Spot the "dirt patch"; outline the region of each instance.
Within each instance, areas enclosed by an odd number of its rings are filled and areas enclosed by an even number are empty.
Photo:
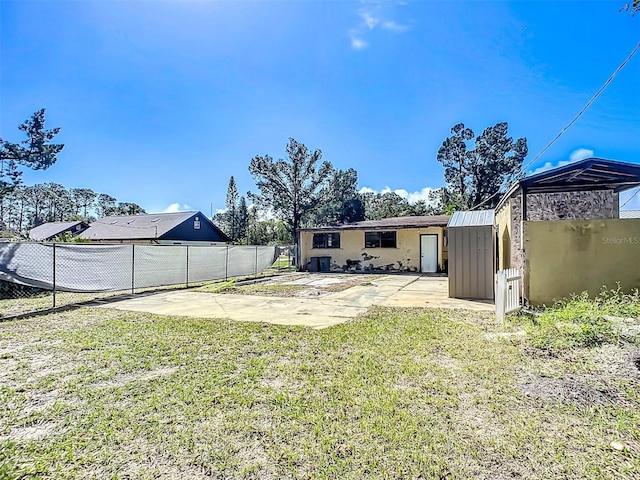
[[[12,428],[9,434],[5,438],[9,440],[20,441],[37,441],[54,434],[55,430],[55,424],[51,423],[44,423],[36,426]]]
[[[153,370],[141,372],[136,372],[119,375],[107,381],[97,383],[93,385],[93,388],[108,388],[119,387],[134,382],[142,382],[154,380],[160,378],[166,377],[174,373],[179,368],[175,367],[163,367]]]
[[[558,378],[536,377],[534,376],[521,385],[521,390],[526,395],[540,398],[551,401],[566,403],[582,406],[602,405],[618,403],[619,398],[615,391],[609,389],[603,386],[594,386],[587,383],[581,378],[577,376],[569,376],[562,378]]]
[[[372,274],[362,275],[352,274],[354,275],[343,274],[336,276],[329,276],[321,274],[313,275],[301,274],[275,278],[261,283],[228,288],[218,293],[256,295],[274,297],[293,298],[317,298],[332,293],[343,291],[355,286],[368,286],[375,287],[375,280],[385,276]]]

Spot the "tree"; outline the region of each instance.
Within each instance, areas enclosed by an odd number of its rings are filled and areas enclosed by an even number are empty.
[[[77,188],[71,189],[71,193],[76,209],[76,214],[79,215],[80,213],[80,209],[82,209],[82,216],[85,220],[88,215],[88,211],[92,206],[97,197],[97,193],[90,189],[86,188]]]
[[[224,216],[225,231],[232,241],[237,241],[239,236],[238,233],[238,219],[239,197],[234,177],[231,176],[229,181],[225,203],[226,209]]]
[[[238,239],[246,242],[249,225],[249,212],[245,196],[241,196],[239,205],[238,210]]]
[[[107,194],[102,193],[98,195],[96,205],[96,212],[99,217],[104,217],[114,215],[116,211],[116,207],[117,199]]]
[[[528,152],[526,138],[521,138],[515,141],[511,137],[507,137],[508,123],[502,122],[485,129],[482,134],[475,138],[474,148],[470,151],[466,143],[474,137],[473,131],[460,122],[451,129],[452,136],[444,141],[437,154],[437,160],[444,165],[444,175],[447,186],[441,193],[447,197],[445,209],[470,209],[483,205],[486,209],[496,205],[499,199],[498,194],[515,180],[520,171],[524,159]]]
[[[632,15],[633,15],[639,11],[640,11],[640,0],[633,0],[632,4],[627,3],[622,6],[621,11],[627,11]]]
[[[322,152],[317,149],[312,152],[303,144],[290,137],[286,149],[288,160],[279,159],[275,162],[271,156],[255,156],[251,161],[249,169],[261,194],[248,193],[257,207],[271,209],[276,216],[283,220],[293,239],[297,241],[299,229],[303,220],[311,213],[326,206],[331,200],[331,180],[334,174],[334,169],[330,162],[326,161],[321,162]]]
[[[50,144],[51,140],[59,133],[60,127],[45,131],[45,109],[43,108],[32,115],[31,119],[27,120],[17,128],[26,133],[27,139],[18,144],[9,142],[0,138],[0,198],[21,183],[22,171],[17,167],[21,165],[34,170],[47,169],[57,161],[57,154],[64,148],[64,144]]]
[[[119,202],[116,207],[114,213],[116,215],[139,215],[146,214],[146,211],[142,207],[135,203],[127,202]]]
[[[357,184],[358,178],[356,170],[352,168],[345,170],[334,170],[329,186],[330,192],[328,201],[326,205],[320,208],[308,216],[305,222],[305,226],[319,226],[338,223],[349,223],[364,220],[364,206],[360,197],[357,192]]]

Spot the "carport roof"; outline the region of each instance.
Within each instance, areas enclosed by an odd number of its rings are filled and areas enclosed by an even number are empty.
[[[514,184],[498,203],[497,210],[503,205],[505,201],[516,193],[520,188],[530,194],[581,191],[611,190],[617,193],[640,185],[640,165],[593,157],[548,170],[541,173],[525,177]]]
[[[520,182],[520,186],[530,193],[541,193],[594,190],[613,190],[617,193],[640,185],[640,165],[597,158],[592,157],[524,178]]]

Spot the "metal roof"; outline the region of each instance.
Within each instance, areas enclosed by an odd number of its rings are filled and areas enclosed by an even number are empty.
[[[494,210],[479,210],[477,211],[462,211],[454,212],[449,221],[447,228],[458,227],[492,226],[494,226]]]
[[[48,222],[33,228],[29,233],[29,237],[34,240],[40,241],[52,239],[63,232],[71,229],[75,229],[76,226],[80,225],[79,231],[87,228],[88,224],[83,221],[72,221],[70,222]]]
[[[228,240],[227,236],[222,232],[200,211],[181,212],[123,216],[110,216],[104,217],[91,224],[87,230],[79,235],[83,238],[93,240],[140,240],[159,239],[173,229],[198,214],[201,221],[210,223],[223,239]]]
[[[611,190],[618,192],[640,185],[640,165],[591,157],[577,162],[572,163],[524,178],[519,185],[531,193],[603,190]]]
[[[434,216],[417,216],[395,217],[378,220],[368,220],[353,223],[300,229],[304,231],[325,231],[348,230],[372,230],[391,229],[416,228],[434,226],[446,226],[450,217],[446,215],[436,215]]]
[[[624,219],[631,219],[640,218],[640,210],[621,210],[619,213],[619,218]]]
[[[514,183],[501,199],[496,207],[496,211],[500,210],[506,201],[522,189],[529,193],[550,193],[578,191],[612,190],[617,193],[640,185],[640,165],[592,157],[547,170],[538,174],[528,176]]]

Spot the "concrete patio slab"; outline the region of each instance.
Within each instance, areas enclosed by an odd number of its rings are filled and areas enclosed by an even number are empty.
[[[316,328],[322,328],[346,322],[365,312],[373,306],[452,308],[464,308],[476,310],[493,311],[495,306],[491,303],[453,299],[448,298],[448,281],[446,277],[432,277],[416,275],[388,275],[383,277],[378,277],[362,285],[352,287],[342,291],[323,295],[317,298],[281,297],[272,297],[236,294],[218,294],[194,291],[172,291],[137,297],[102,305],[103,308],[112,308],[123,310],[148,312],[156,314],[206,318],[227,318],[239,321],[260,322],[287,325],[300,325]],[[320,279],[310,276],[311,282],[304,284],[309,285]]]

